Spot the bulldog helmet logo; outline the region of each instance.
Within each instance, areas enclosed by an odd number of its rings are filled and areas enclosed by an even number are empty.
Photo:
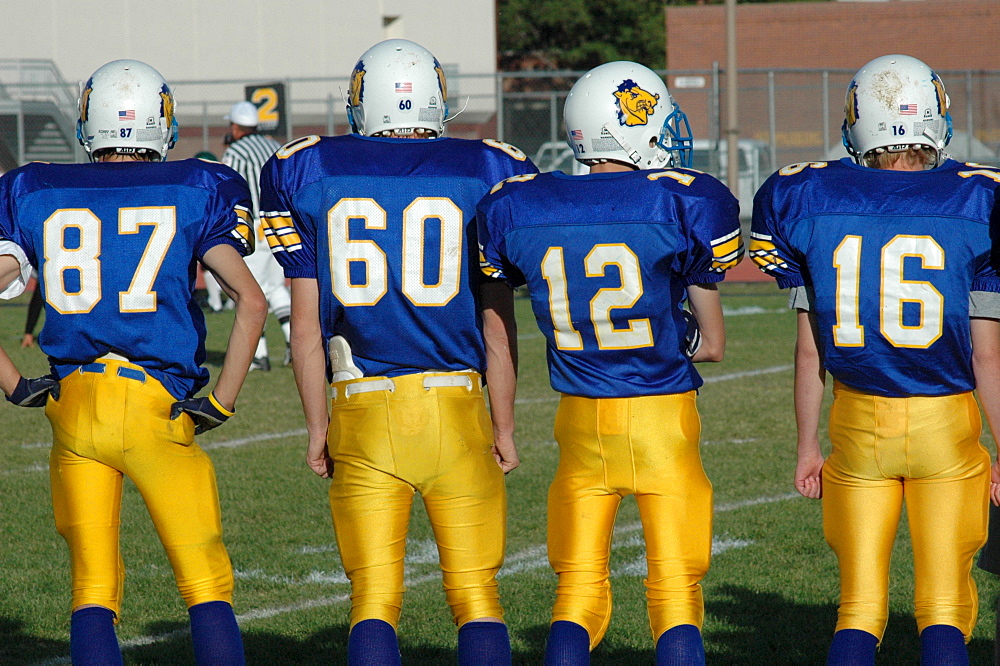
[[[623,126],[634,126],[647,124],[649,116],[654,114],[660,95],[651,93],[641,88],[632,79],[625,79],[618,87],[614,94],[617,99],[619,123]]]

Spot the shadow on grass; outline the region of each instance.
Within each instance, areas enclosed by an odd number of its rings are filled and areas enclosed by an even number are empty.
[[[835,607],[795,603],[782,595],[729,585],[717,588],[705,606],[709,619],[705,635],[707,661],[711,664],[823,664],[836,620]],[[248,664],[347,664],[348,627],[345,623],[332,626],[302,638],[245,629],[243,637]],[[69,642],[43,639],[25,633],[22,621],[0,617],[0,663],[33,663],[69,655]],[[124,649],[125,664],[172,663],[193,663],[193,655],[186,623],[158,623],[147,628],[147,635],[165,636],[154,644]],[[913,616],[891,612],[887,630],[876,661],[880,664],[918,664],[920,659],[919,644]],[[647,649],[618,645],[611,639],[603,642],[592,654],[592,665],[597,666],[619,664],[637,666],[655,663],[652,641]],[[548,624],[517,630],[516,642],[528,647],[514,651],[513,662],[518,665],[542,664]],[[407,644],[406,637],[401,636],[403,664],[456,664],[454,649]],[[971,664],[992,664],[993,643],[978,637],[968,645]]]
[[[8,618],[0,618],[0,663],[6,664],[30,663],[50,658],[54,655],[69,655],[69,641],[52,640],[41,638],[25,632],[23,620]]]
[[[603,641],[591,654],[591,666],[620,665],[637,666],[656,663],[651,638],[649,649],[644,650],[628,646],[618,646],[614,644],[614,639],[610,638]],[[529,647],[527,651],[516,651],[513,655],[513,663],[518,666],[538,665],[543,663],[546,641],[549,629],[549,624],[532,626],[516,633],[521,642],[527,643]]]
[[[712,599],[706,600],[706,612],[718,626],[708,629],[706,635],[707,662],[715,664],[811,664],[824,663],[837,618],[835,606],[820,606],[796,603],[781,595],[729,585],[717,588]],[[920,645],[914,618],[910,614],[891,612],[886,631],[876,659],[877,664],[917,664],[920,660]],[[976,638],[968,645],[971,664],[990,664],[993,658],[992,641]]]

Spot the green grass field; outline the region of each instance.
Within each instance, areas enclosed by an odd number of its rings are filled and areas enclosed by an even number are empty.
[[[822,664],[835,621],[838,587],[836,562],[822,535],[820,502],[800,498],[792,489],[795,431],[792,407],[792,353],[795,317],[785,309],[785,297],[770,284],[723,284],[729,346],[725,362],[699,367],[707,380],[699,399],[703,428],[703,458],[715,489],[714,558],[703,588],[706,603],[705,644],[710,664]],[[324,481],[306,468],[304,426],[290,368],[249,375],[234,420],[198,439],[214,460],[219,481],[226,541],[237,575],[236,606],[250,664],[345,663],[349,589],[336,552]],[[20,409],[1,406],[0,486],[3,499],[0,527],[0,663],[68,663],[69,571],[66,549],[52,522],[47,475],[49,428],[41,410]],[[559,456],[551,434],[557,396],[548,386],[543,341],[531,318],[527,299],[519,299],[521,363],[517,430],[522,466],[508,477],[509,543],[500,586],[517,663],[541,664],[555,580],[545,558],[545,496]],[[118,631],[127,664],[192,663],[186,612],[145,509],[134,487],[126,485],[121,543],[127,567],[125,601]],[[444,600],[431,533],[417,501],[408,546],[407,589],[400,634],[403,663],[454,663],[456,632]],[[606,638],[593,654],[594,664],[652,664],[654,659],[643,597],[644,554],[635,503],[628,499],[618,517],[612,560],[615,611]],[[919,646],[912,614],[912,564],[904,520],[893,560],[890,621],[878,663],[918,663]],[[18,348],[27,301],[23,298],[0,307],[0,340],[26,375],[44,373],[47,365],[39,350]],[[976,569],[982,609],[970,650],[973,664],[991,663],[995,600],[1000,583]],[[209,364],[218,371],[232,314],[209,315]],[[274,358],[281,359],[282,341],[273,317],[267,328]]]

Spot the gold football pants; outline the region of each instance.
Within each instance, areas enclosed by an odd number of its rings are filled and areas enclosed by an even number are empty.
[[[708,571],[711,553],[712,487],[704,471],[699,452],[700,423],[694,391],[682,394],[610,399],[592,399],[563,395],[556,415],[555,435],[560,451],[559,465],[548,495],[548,558],[558,576],[557,595],[551,621],[571,621],[588,629],[592,649],[601,641],[611,617],[612,599],[608,566],[615,517],[624,495],[635,494],[645,538],[648,574],[645,582],[650,626],[654,641],[666,630],[685,623],[701,627],[705,616],[700,581]]]
[[[221,517],[213,465],[207,455],[193,442],[194,424],[187,414],[170,421],[169,412],[175,398],[155,379],[136,365],[113,360],[100,360],[62,378],[60,400],[49,399],[45,410],[53,431],[53,445],[50,456],[50,474],[56,527],[69,546],[72,578],[72,608],[92,604],[107,607],[119,615],[125,571],[118,546],[123,474],[132,480],[142,496],[173,569],[177,586],[188,607],[210,601],[232,602],[233,576],[230,562],[221,538]]]
[[[832,451],[823,468],[823,522],[826,539],[837,555],[840,569],[841,597],[836,630],[858,629],[882,638],[888,616],[888,592],[890,555],[905,500],[914,556],[915,610],[918,632],[931,625],[943,624],[957,627],[969,638],[977,616],[977,590],[971,575],[974,555],[986,541],[990,471],[989,453],[979,444],[981,417],[972,393],[938,397],[885,398],[857,392],[837,382],[830,417]]]
[[[413,494],[419,490],[437,543],[446,598],[458,626],[472,620],[489,617],[503,618],[495,577],[504,560],[506,505],[503,473],[492,456],[492,427],[486,409],[478,373],[424,373],[389,378],[377,377],[335,383],[328,443],[334,466],[330,500],[339,553],[352,586],[351,626],[365,619],[379,619],[397,627],[404,593],[404,554]]]

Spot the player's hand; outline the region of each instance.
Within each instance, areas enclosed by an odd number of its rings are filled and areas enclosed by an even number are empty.
[[[58,400],[60,392],[60,385],[58,379],[53,375],[48,375],[28,380],[22,376],[11,395],[5,398],[14,405],[24,407],[45,407],[49,395]]]
[[[822,496],[822,471],[824,459],[821,453],[817,450],[817,452],[799,456],[795,472],[794,484],[797,491],[805,497],[819,500]]]
[[[693,313],[685,309],[682,312],[686,326],[685,335],[685,347],[684,352],[688,358],[693,358],[700,348],[702,343],[702,338],[700,328],[698,322]]]
[[[175,402],[172,406],[170,414],[170,420],[176,419],[183,413],[187,413],[195,423],[195,436],[217,427],[233,416],[235,412],[227,410],[219,403],[211,392],[208,396]]]
[[[22,338],[21,345],[22,348],[28,348],[34,346],[34,338],[33,334],[29,333],[25,333]]]
[[[994,506],[1000,506],[1000,460],[997,460],[992,466],[991,471],[990,498]]]
[[[492,450],[493,455],[496,462],[505,475],[519,466],[520,463],[516,447],[512,437],[496,437]]]
[[[329,454],[325,433],[320,437],[310,437],[307,453],[307,462],[312,471],[322,478],[331,478],[333,473],[334,464]]]

